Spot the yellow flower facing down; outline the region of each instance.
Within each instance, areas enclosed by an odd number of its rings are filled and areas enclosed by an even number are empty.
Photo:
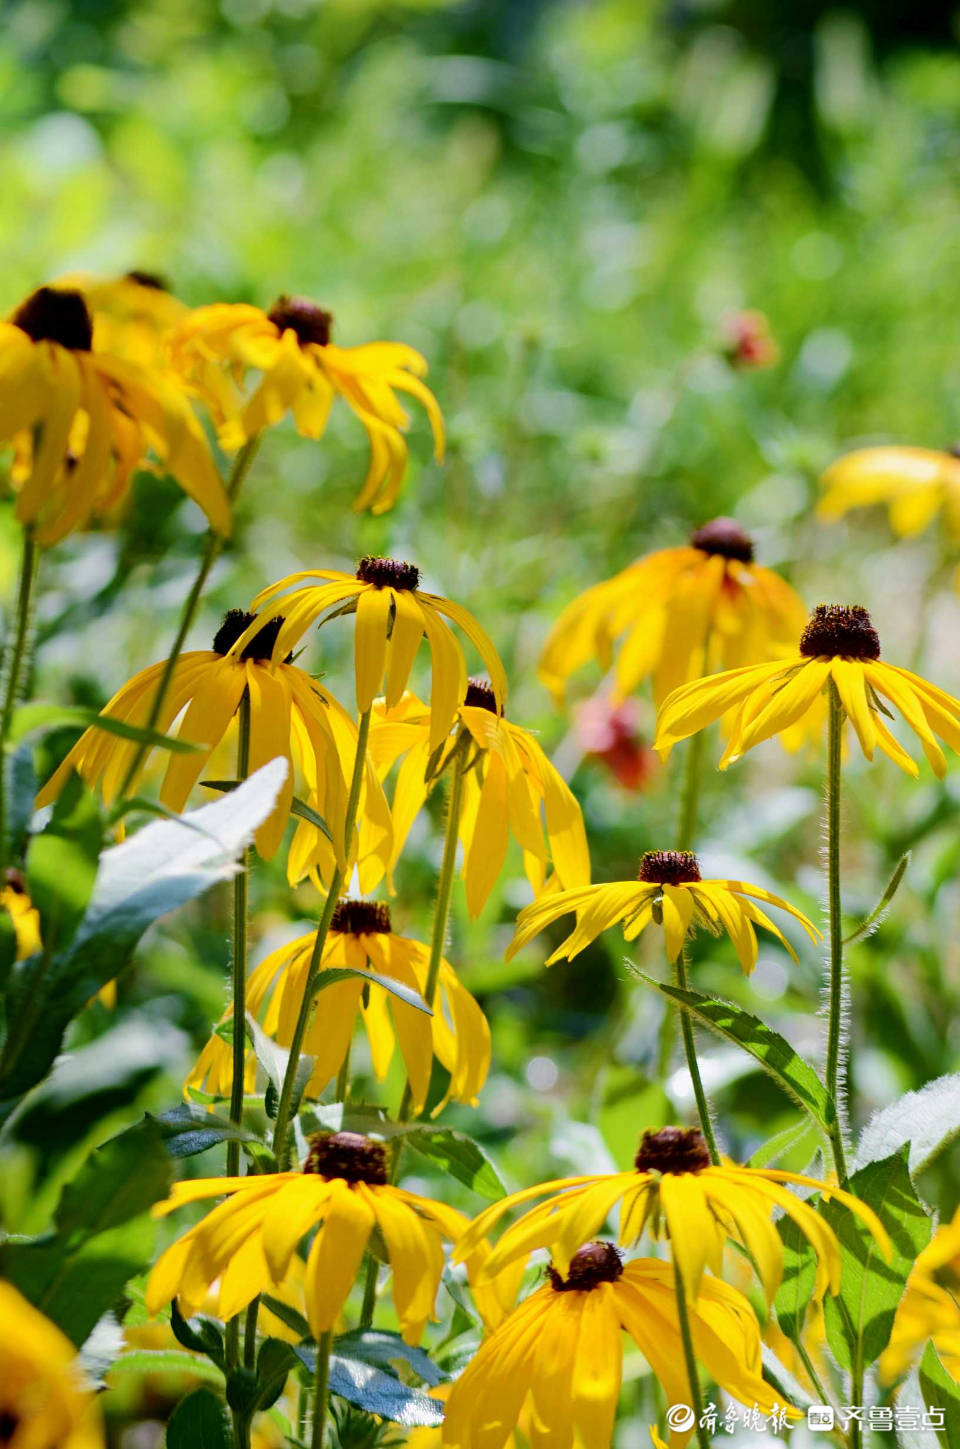
[[[231,724],[246,690],[250,712],[250,772],[280,755],[291,765],[273,812],[255,833],[255,844],[263,859],[272,857],[284,836],[297,777],[304,782],[302,793],[329,825],[335,845],[323,835],[315,853],[330,877],[335,861],[343,866],[347,797],[357,740],[356,726],[334,696],[313,678],[289,662],[270,663],[270,653],[279,626],[274,622],[255,634],[239,654],[232,647],[252,616],[235,609],[226,615],[209,651],[189,651],[179,657],[156,729],[165,733],[184,710],[177,738],[197,745],[194,751],[170,754],[159,797],[171,810],[180,811]],[[37,808],[55,799],[74,770],[92,787],[98,784],[107,805],[115,799],[139,745],[93,725],[79,739],[37,797]],[[384,861],[389,858],[391,826],[389,808],[369,759],[361,786],[362,829],[352,843],[351,856],[379,851]],[[136,675],[109,702],[101,713],[134,726],[145,726],[166,663],[156,664]],[[320,833],[310,825],[311,837]]]
[[[658,1260],[640,1259],[624,1264],[613,1244],[596,1240],[580,1247],[563,1266],[556,1263],[548,1269],[548,1282],[523,1301],[484,1343],[449,1393],[442,1433],[444,1449],[502,1449],[522,1414],[532,1444],[563,1449],[610,1449],[620,1391],[624,1330],[633,1339],[665,1391],[668,1405],[693,1402],[686,1370],[672,1265]],[[719,1387],[744,1404],[769,1413],[782,1406],[762,1376],[761,1341],[756,1317],[746,1298],[718,1279],[704,1279],[700,1299],[688,1306],[694,1353]],[[686,1445],[694,1430],[672,1432],[670,1446]]]
[[[434,1115],[451,1099],[474,1105],[490,1068],[490,1030],[484,1014],[447,961],[441,961],[432,1017],[369,979],[346,979],[325,988],[302,1047],[316,1062],[306,1092],[316,1097],[336,1075],[349,1053],[359,1013],[369,1041],[373,1068],[378,1080],[384,1081],[398,1045],[410,1084],[414,1110],[420,1114],[426,1102],[434,1056],[451,1075],[447,1093]],[[351,968],[362,973],[374,972],[416,992],[422,999],[427,984],[430,951],[422,942],[392,934],[389,908],[385,904],[343,899],[337,904],[323,954],[318,989],[323,988],[323,971]],[[267,1033],[285,1047],[290,1047],[314,948],[315,932],[273,951],[252,972],[247,982],[246,1008],[259,1019]],[[232,1081],[231,1047],[215,1033],[203,1050],[185,1085],[228,1098]],[[254,1090],[257,1058],[251,1051],[247,1060],[247,1087]]]
[[[819,1192],[824,1200],[836,1200],[863,1221],[886,1257],[891,1253],[889,1238],[875,1213],[857,1198],[834,1186],[803,1175],[769,1169],[750,1169],[728,1162],[714,1167],[700,1130],[671,1127],[644,1132],[632,1171],[558,1179],[509,1195],[480,1212],[456,1247],[455,1258],[464,1262],[505,1213],[537,1198],[548,1197],[506,1230],[477,1272],[481,1280],[498,1275],[508,1264],[546,1247],[562,1273],[582,1240],[599,1232],[619,1203],[619,1243],[631,1247],[647,1228],[654,1237],[669,1237],[672,1253],[690,1298],[698,1295],[706,1268],[719,1277],[724,1246],[729,1239],[747,1248],[769,1300],[775,1297],[783,1272],[783,1244],[770,1216],[780,1209],[793,1220],[817,1254],[815,1295],[839,1291],[841,1268],[840,1246],[832,1230],[814,1209],[784,1186],[791,1184]]]
[[[173,377],[95,348],[92,319],[81,293],[44,286],[27,298],[0,326],[0,443],[12,443],[17,451],[11,477],[17,491],[16,518],[33,529],[38,542],[47,547],[110,509],[124,496],[134,469],[146,465],[150,453],[200,507],[217,533],[230,534],[230,506],[202,430],[183,388]]]
[[[105,1443],[98,1405],[79,1368],[76,1350],[61,1331],[35,1308],[9,1283],[0,1282],[0,1443],[12,1449],[102,1449]]]
[[[960,1207],[951,1222],[940,1226],[927,1246],[917,1257],[896,1313],[889,1343],[879,1360],[878,1371],[882,1381],[889,1384],[903,1377],[921,1356],[927,1341],[931,1339],[946,1371],[960,1383]]]
[[[71,288],[82,293],[92,317],[94,351],[107,353],[151,370],[169,367],[165,337],[188,314],[189,308],[171,293],[165,281],[156,274],[141,270],[132,270],[119,277],[103,278],[85,274],[71,274],[57,280],[57,289]]]
[[[335,570],[307,570],[288,576],[259,593],[250,605],[256,617],[234,647],[240,651],[264,621],[283,609],[283,620],[276,637],[273,658],[283,658],[317,620],[325,622],[332,612],[355,611],[355,666],[357,709],[362,713],[371,708],[376,696],[384,686],[387,709],[395,707],[404,692],[421,641],[426,637],[431,659],[430,741],[433,750],[444,742],[467,691],[468,678],[462,649],[446,620],[456,625],[467,637],[480,656],[490,676],[496,705],[502,711],[507,693],[506,673],[490,638],[468,611],[447,598],[419,590],[420,574],[416,566],[389,558],[368,556],[361,559],[354,576]]]
[[[210,402],[219,423],[222,446],[233,450],[290,412],[299,433],[317,440],[325,430],[334,397],[341,396],[363,425],[370,445],[370,466],[355,507],[381,513],[394,506],[409,461],[405,433],[410,421],[396,395],[402,391],[423,405],[433,431],[435,459],[442,462],[444,449],[443,419],[435,398],[422,380],[428,365],[416,350],[401,343],[380,342],[344,349],[331,342],[333,316],[305,298],[281,296],[268,313],[248,304],[216,304],[199,308],[186,317],[170,338],[171,359],[185,380]],[[248,396],[242,390],[248,372],[259,373],[260,380]]]
[[[539,664],[539,677],[560,702],[569,676],[594,658],[605,672],[616,658],[612,699],[618,705],[648,677],[652,678],[654,701],[659,704],[673,688],[701,674],[763,660],[792,644],[803,626],[806,611],[797,593],[773,571],[755,564],[753,540],[730,518],[717,518],[693,533],[689,546],[657,551],[635,562],[616,576],[587,590],[563,611],[548,639]]]
[[[8,867],[6,884],[0,894],[0,907],[6,910],[11,917],[16,943],[17,960],[24,960],[42,949],[39,913],[27,893],[23,879],[19,871]]]
[[[862,606],[820,605],[814,610],[793,657],[721,673],[681,687],[668,697],[659,711],[655,747],[665,760],[675,743],[699,731],[730,710],[736,711],[720,766],[722,770],[755,745],[797,725],[809,711],[822,709],[821,694],[831,684],[868,760],[878,747],[907,773],[917,778],[918,766],[885,725],[882,715],[891,718],[890,704],[918,738],[935,773],[942,779],[948,766],[938,738],[960,753],[960,702],[912,672],[880,660],[880,640],[867,612]]]
[[[792,945],[756,902],[760,901],[786,912],[800,923],[812,941],[817,942],[821,935],[806,916],[783,899],[758,886],[729,879],[702,880],[697,856],[687,851],[649,851],[642,857],[637,881],[604,883],[547,895],[522,909],[517,919],[515,933],[505,956],[508,961],[548,924],[573,911],[577,922],[569,937],[546,959],[547,966],[562,958],[572,959],[606,929],[622,921],[624,940],[633,942],[652,921],[663,926],[667,955],[672,962],[679,957],[690,928],[700,925],[714,934],[728,933],[746,975],[753,972],[758,958],[757,924],[775,936],[796,962],[797,958]]]
[[[960,457],[952,451],[903,446],[877,446],[856,450],[840,458],[827,469],[821,479],[824,491],[816,511],[820,518],[835,520],[855,508],[886,504],[892,531],[903,538],[921,533],[941,509],[946,527],[951,536],[960,538]]]
[[[233,1178],[202,1179],[175,1184],[168,1199],[152,1210],[159,1217],[191,1202],[222,1196],[226,1199],[166,1250],[152,1270],[146,1292],[146,1307],[154,1314],[175,1297],[185,1315],[198,1312],[212,1284],[219,1280],[218,1315],[225,1321],[242,1311],[256,1296],[283,1282],[301,1238],[315,1228],[305,1270],[306,1317],[317,1337],[333,1327],[355,1281],[371,1234],[379,1230],[392,1268],[393,1299],[404,1339],[417,1343],[432,1312],[444,1261],[443,1240],[456,1241],[468,1223],[460,1212],[387,1183],[387,1158],[383,1145],[359,1134],[344,1132],[314,1138],[302,1171]]]
[[[468,912],[473,919],[480,913],[503,866],[511,834],[523,850],[525,871],[535,891],[543,889],[550,865],[560,888],[584,885],[590,880],[590,859],[581,810],[573,794],[530,732],[508,721],[498,709],[492,688],[483,680],[471,679],[456,717],[461,727],[431,771],[431,713],[414,694],[406,693],[393,709],[377,703],[370,735],[370,751],[382,779],[402,755],[396,783],[392,813],[394,832],[394,865],[434,780],[444,771],[456,749],[468,748],[468,763],[463,780],[463,805],[459,827]]]

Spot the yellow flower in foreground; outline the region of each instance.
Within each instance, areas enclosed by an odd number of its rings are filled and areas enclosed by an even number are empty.
[[[12,1285],[0,1281],[0,1443],[12,1449],[103,1449],[104,1441],[100,1415],[93,1392],[85,1384],[78,1366],[76,1350],[59,1329],[26,1301]]]
[[[859,606],[820,605],[814,610],[794,657],[721,673],[679,688],[663,703],[658,719],[655,747],[665,759],[675,743],[699,731],[731,709],[737,710],[720,766],[722,770],[754,746],[793,726],[819,704],[822,692],[831,682],[868,760],[878,747],[911,776],[918,776],[918,766],[884,724],[881,714],[892,717],[883,699],[893,705],[919,740],[938,778],[946,774],[946,759],[936,737],[960,753],[960,702],[915,674],[880,660],[880,642],[867,610]]]
[[[559,1449],[610,1449],[621,1385],[624,1330],[635,1341],[663,1388],[669,1405],[692,1403],[686,1371],[672,1265],[649,1258],[623,1264],[613,1244],[597,1240],[579,1248],[564,1266],[550,1266],[547,1283],[522,1302],[481,1347],[449,1393],[442,1433],[444,1449],[502,1449],[525,1408],[532,1443]],[[704,1279],[700,1299],[688,1307],[694,1352],[719,1387],[744,1404],[769,1413],[782,1407],[762,1375],[761,1342],[756,1316],[746,1298],[718,1279]],[[686,1445],[694,1430],[672,1432],[671,1446]]]
[[[42,948],[39,914],[26,891],[22,876],[15,869],[7,869],[7,884],[0,893],[0,907],[6,910],[11,918],[15,936],[18,960],[24,960]]]
[[[805,609],[797,593],[776,573],[753,562],[753,541],[732,519],[718,518],[693,533],[689,546],[656,551],[634,563],[609,580],[593,586],[565,608],[553,629],[540,659],[539,676],[558,700],[562,699],[568,677],[593,658],[607,671],[617,651],[612,698],[618,704],[650,676],[657,704],[674,688],[697,675],[762,660],[791,645],[804,625]]]
[[[663,926],[667,955],[672,962],[678,959],[691,926],[702,926],[714,934],[729,934],[746,975],[756,967],[758,952],[755,924],[772,933],[796,961],[797,957],[789,941],[756,903],[760,901],[786,912],[799,921],[814,943],[821,935],[807,917],[783,899],[758,886],[727,879],[702,880],[697,857],[689,851],[649,851],[642,857],[637,881],[603,883],[547,895],[524,908],[517,918],[515,933],[506,954],[507,961],[550,923],[571,911],[577,914],[575,929],[546,960],[547,966],[562,958],[571,959],[610,926],[622,921],[624,938],[632,942],[652,921]]]
[[[198,745],[194,751],[170,755],[159,797],[171,810],[180,811],[228,729],[246,690],[250,708],[250,771],[281,755],[291,765],[275,808],[256,833],[255,842],[261,857],[270,858],[277,850],[287,825],[297,773],[309,804],[327,821],[337,848],[324,836],[318,852],[329,876],[335,859],[345,865],[343,848],[348,787],[357,741],[356,726],[334,696],[312,677],[288,662],[270,663],[270,653],[279,626],[275,620],[253,636],[240,654],[234,651],[234,642],[246,629],[251,616],[232,609],[214,637],[212,650],[187,652],[179,657],[156,729],[165,732],[185,708],[177,738]],[[81,737],[37,797],[37,808],[55,799],[74,770],[92,787],[99,782],[105,802],[113,802],[139,746],[93,725]],[[389,808],[369,760],[361,789],[362,828],[351,853],[377,850],[388,859],[391,830]],[[144,726],[166,664],[158,663],[136,675],[108,703],[102,713],[127,724]]]
[[[462,650],[446,620],[453,622],[473,644],[489,673],[497,707],[502,710],[508,690],[503,666],[489,636],[465,608],[441,596],[420,591],[418,567],[389,558],[368,556],[361,559],[354,576],[335,570],[307,570],[290,575],[260,592],[250,605],[257,617],[234,647],[242,650],[261,620],[272,619],[281,607],[284,617],[274,645],[273,658],[283,658],[319,618],[323,622],[334,614],[356,610],[355,663],[357,707],[361,713],[371,708],[383,685],[388,709],[396,705],[404,692],[419,644],[426,635],[431,657],[431,697],[430,730],[431,750],[443,744],[467,691],[468,679]]]
[[[316,1059],[307,1094],[317,1096],[338,1072],[350,1050],[358,1013],[368,1036],[374,1073],[383,1082],[399,1044],[417,1114],[424,1109],[434,1056],[450,1074],[448,1090],[437,1112],[451,1099],[474,1105],[490,1066],[490,1031],[484,1013],[446,960],[441,962],[432,1017],[372,981],[356,978],[339,981],[323,989],[323,971],[348,968],[389,978],[423,996],[427,984],[430,951],[422,942],[392,934],[388,905],[366,901],[342,900],[337,904],[324,950],[318,988],[324,990],[303,1045],[303,1051]],[[260,1020],[266,1032],[286,1048],[291,1043],[314,948],[315,932],[273,951],[252,972],[247,982],[246,1009]],[[203,1050],[185,1086],[228,1098],[232,1081],[231,1046],[215,1033]],[[248,1054],[247,1085],[252,1092],[256,1076],[256,1057]]]
[[[370,751],[382,779],[401,755],[393,803],[394,865],[433,782],[450,762],[453,751],[468,746],[468,765],[463,781],[463,805],[459,827],[468,912],[475,918],[482,909],[503,866],[511,833],[523,850],[525,871],[535,891],[543,889],[550,864],[559,887],[584,886],[590,879],[589,851],[579,803],[530,732],[508,721],[498,709],[492,688],[484,681],[471,679],[456,717],[467,740],[458,732],[437,761],[431,762],[430,710],[414,695],[407,692],[393,709],[377,703],[370,735]]]
[[[111,354],[144,367],[159,369],[169,366],[166,350],[166,334],[187,315],[189,308],[170,292],[164,280],[155,274],[140,270],[133,270],[118,277],[104,278],[83,274],[73,274],[59,278],[56,285],[59,289],[72,288],[82,293],[92,317],[94,350]]]
[[[791,1217],[817,1254],[816,1297],[839,1289],[841,1269],[840,1247],[832,1230],[812,1207],[783,1186],[791,1183],[820,1193],[824,1200],[835,1199],[864,1222],[887,1257],[890,1251],[889,1237],[873,1211],[851,1194],[806,1176],[768,1169],[750,1169],[728,1162],[714,1167],[700,1130],[669,1127],[644,1133],[633,1170],[613,1174],[581,1176],[550,1181],[505,1197],[482,1211],[457,1245],[455,1259],[465,1261],[508,1210],[550,1193],[550,1197],[506,1230],[478,1272],[481,1280],[498,1275],[511,1262],[541,1248],[549,1248],[558,1268],[564,1272],[580,1242],[600,1231],[616,1204],[620,1203],[619,1242],[626,1247],[636,1243],[646,1227],[655,1237],[666,1236],[690,1297],[697,1297],[706,1267],[719,1277],[725,1242],[738,1241],[748,1250],[770,1301],[781,1282],[783,1245],[770,1217],[778,1208]]]
[[[889,1384],[903,1377],[920,1357],[927,1342],[931,1340],[947,1372],[960,1383],[960,1208],[951,1222],[938,1228],[930,1243],[918,1256],[897,1309],[889,1344],[880,1357],[878,1369],[881,1380]]]
[[[216,531],[227,536],[231,526],[229,503],[202,430],[183,389],[174,378],[94,348],[90,313],[80,292],[43,287],[29,296],[0,327],[0,443],[13,443],[17,452],[11,478],[17,490],[16,518],[34,529],[38,543],[49,546],[111,508],[125,494],[133,470],[146,465],[149,452],[199,505]]]
[[[817,509],[818,516],[828,519],[838,519],[852,508],[887,504],[891,527],[898,536],[913,536],[924,530],[939,510],[943,510],[944,521],[951,536],[960,537],[960,457],[952,451],[900,446],[876,446],[854,451],[840,458],[827,469],[821,480],[825,490]]]
[[[431,1314],[444,1262],[442,1239],[457,1240],[468,1222],[459,1212],[389,1184],[384,1146],[359,1134],[343,1132],[314,1138],[302,1172],[195,1180],[175,1184],[168,1199],[152,1210],[157,1217],[206,1197],[226,1197],[198,1224],[169,1247],[152,1270],[146,1292],[146,1307],[153,1314],[175,1297],[185,1315],[198,1312],[212,1284],[219,1279],[218,1316],[226,1321],[244,1309],[257,1295],[284,1281],[301,1238],[316,1227],[306,1264],[306,1316],[316,1336],[333,1327],[357,1276],[371,1233],[380,1230],[392,1270],[394,1303],[405,1341],[416,1344]]]
[[[434,397],[422,380],[428,366],[420,354],[402,343],[380,342],[344,349],[331,342],[333,317],[308,299],[280,296],[268,313],[248,304],[215,304],[194,310],[170,336],[171,359],[184,378],[211,402],[220,425],[222,446],[232,450],[291,412],[298,432],[315,440],[324,433],[334,398],[340,395],[363,424],[371,449],[370,469],[354,507],[380,513],[394,506],[407,465],[408,451],[404,435],[410,421],[395,393],[404,391],[422,404],[432,427],[435,459],[442,462],[444,446],[443,418]],[[255,390],[246,398],[235,384],[242,384],[251,369],[261,375]]]

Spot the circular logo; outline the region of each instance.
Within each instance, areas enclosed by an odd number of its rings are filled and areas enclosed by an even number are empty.
[[[683,1404],[675,1404],[669,1408],[666,1417],[668,1427],[674,1431],[685,1431],[693,1427],[695,1423],[695,1413],[690,1406]]]

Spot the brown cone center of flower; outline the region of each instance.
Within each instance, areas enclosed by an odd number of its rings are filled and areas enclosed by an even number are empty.
[[[226,613],[213,641],[213,650],[222,656],[226,655],[256,617],[254,614],[238,609],[232,609]],[[284,619],[279,616],[268,621],[250,640],[241,651],[240,658],[247,661],[263,662],[270,660]],[[289,663],[293,656],[289,654],[284,662]]]
[[[11,1444],[21,1421],[18,1415],[9,1410],[1,1410],[0,1415],[0,1446],[5,1446]]]
[[[691,535],[690,542],[693,547],[710,554],[751,564],[754,557],[754,544],[752,539],[733,519],[726,517],[718,517],[699,528]]]
[[[695,854],[689,851],[647,851],[641,859],[638,871],[638,881],[648,883],[677,885],[701,881],[699,863]]]
[[[281,295],[268,313],[268,319],[282,331],[289,329],[293,330],[301,344],[310,343],[325,347],[330,341],[333,321],[332,314],[324,310],[306,298]]]
[[[372,584],[380,588],[385,587],[413,591],[419,587],[420,577],[419,569],[415,565],[383,556],[365,556],[359,561],[356,571],[356,578],[363,583]]]
[[[659,1130],[645,1130],[635,1160],[636,1170],[644,1172],[653,1170],[672,1174],[695,1173],[711,1165],[710,1154],[703,1136],[698,1128],[665,1127]]]
[[[802,656],[810,658],[823,657],[840,657],[871,660],[879,658],[881,651],[879,637],[866,608],[857,606],[819,604],[814,610],[800,640],[799,651]]]
[[[332,931],[347,934],[359,935],[364,934],[389,934],[391,930],[391,918],[389,905],[385,903],[360,900],[340,900],[335,907],[330,927]]]
[[[332,1133],[311,1138],[310,1150],[302,1168],[304,1173],[320,1175],[327,1179],[337,1178],[352,1183],[364,1183],[372,1185],[387,1185],[387,1160],[384,1146],[361,1134],[350,1132]]]
[[[14,867],[7,867],[5,874],[5,880],[6,888],[17,894],[26,894],[26,886],[25,879],[21,871]]]
[[[468,681],[464,704],[468,706],[484,709],[495,714],[499,714],[494,691],[490,683],[486,679],[478,677],[471,677]]]
[[[126,273],[126,279],[148,289],[163,292],[169,292],[170,288],[166,280],[158,274],[143,270],[133,269]]]
[[[52,341],[72,351],[90,351],[92,343],[92,322],[84,297],[76,290],[62,290],[50,287],[41,287],[32,293],[21,305],[12,317],[13,324],[35,341]]]
[[[580,1248],[571,1259],[566,1278],[551,1264],[547,1271],[552,1286],[556,1292],[588,1291],[605,1282],[612,1283],[619,1279],[624,1269],[619,1252],[613,1243],[601,1240],[592,1242]]]

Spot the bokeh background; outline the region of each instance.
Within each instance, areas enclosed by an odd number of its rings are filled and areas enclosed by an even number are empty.
[[[285,425],[267,438],[191,644],[206,648],[220,613],[291,569],[385,550],[419,563],[429,585],[467,604],[492,634],[509,669],[511,718],[537,729],[584,802],[596,879],[630,878],[643,849],[671,845],[682,751],[666,771],[648,753],[653,711],[644,695],[629,710],[616,763],[596,758],[599,673],[575,680],[569,711],[555,711],[534,672],[539,649],[560,608],[584,588],[719,513],[732,513],[755,534],[759,561],[783,569],[807,598],[867,603],[887,655],[960,693],[960,603],[953,585],[960,549],[937,529],[897,543],[880,512],[825,526],[812,518],[819,471],[844,447],[881,439],[947,447],[960,433],[960,55],[952,6],[782,0],[622,0],[383,4],[375,0],[8,0],[0,33],[0,306],[64,271],[155,270],[190,304],[304,292],[335,313],[337,341],[401,338],[423,350],[450,432],[449,460],[438,469],[418,418],[407,485],[395,512],[376,520],[349,509],[366,466],[362,432],[342,410],[321,446],[304,443]],[[509,1184],[630,1160],[639,1130],[690,1112],[684,1072],[654,1080],[661,1007],[630,978],[616,933],[546,973],[541,948],[503,965],[513,917],[529,893],[514,855],[482,920],[471,927],[457,898],[450,955],[493,1019],[496,1063],[479,1109],[447,1115],[484,1142]],[[850,757],[845,801],[844,884],[852,922],[869,910],[904,849],[913,860],[887,921],[850,955],[857,1118],[958,1064],[958,781],[906,780],[891,763]],[[120,987],[116,1011],[94,1006],[78,1025],[73,1060],[4,1130],[11,1167],[0,1192],[8,1226],[41,1230],[62,1182],[90,1146],[149,1106],[169,1106],[224,1000],[229,922],[226,897],[154,934]],[[165,654],[198,553],[201,517],[173,486],[145,477],[118,529],[71,539],[44,560],[35,686],[39,698],[100,704],[135,670]],[[705,785],[700,846],[706,869],[771,885],[816,915],[820,907],[821,759],[788,759],[774,743]],[[798,966],[766,944],[754,979],[743,981],[728,943],[704,939],[695,948],[694,980],[760,1012],[809,1057],[818,1051],[821,958],[807,946]],[[704,1040],[705,1071],[729,1150],[744,1159],[798,1119],[788,1102],[734,1050]],[[413,935],[427,931],[440,841],[435,818],[421,820],[399,873],[394,921]],[[308,887],[292,898],[277,868],[255,876],[255,956],[294,932],[316,907]],[[775,366],[738,368],[723,354],[730,317],[761,308],[780,349]],[[350,704],[349,626],[341,620],[308,657]],[[956,1206],[958,1157],[946,1155],[921,1186],[941,1211]],[[0,514],[0,583],[9,597],[16,568],[16,535],[8,508]],[[632,953],[659,974],[659,941]],[[810,1147],[802,1142],[786,1165],[803,1167]]]

